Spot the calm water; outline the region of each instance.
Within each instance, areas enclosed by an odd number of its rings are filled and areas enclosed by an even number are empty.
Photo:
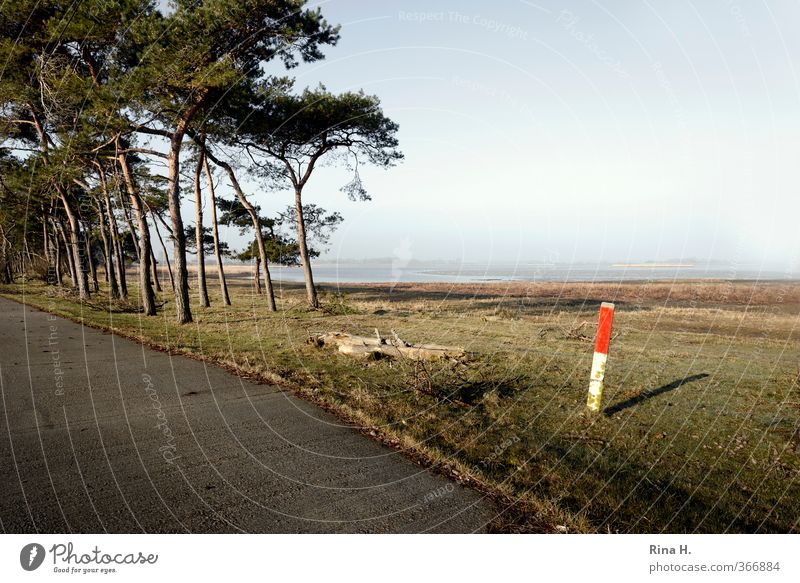
[[[648,266],[644,267],[616,266],[609,264],[571,264],[539,265],[531,264],[483,265],[479,264],[431,263],[412,265],[402,265],[387,263],[318,263],[313,265],[315,280],[319,282],[460,282],[464,283],[506,281],[561,282],[596,281],[634,281],[639,280],[662,281],[689,279],[783,280],[800,278],[800,273],[781,270],[779,266],[739,265],[735,266],[722,264],[687,266]],[[274,279],[295,282],[303,281],[302,268],[271,265],[270,269]]]

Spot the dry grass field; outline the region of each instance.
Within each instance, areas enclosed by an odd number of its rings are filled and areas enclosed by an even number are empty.
[[[100,294],[87,304],[37,282],[1,287],[2,295],[172,351],[217,362],[251,378],[281,382],[308,399],[322,404],[361,430],[496,498],[502,511],[490,527],[505,532],[800,532],[800,283],[727,282],[555,284],[353,284],[322,287],[322,309],[307,310],[302,289],[296,284],[279,285],[279,312],[268,313],[264,297],[255,295],[246,279],[234,280],[232,307],[220,306],[213,277],[209,284],[212,308],[193,306],[194,324],[175,325],[169,293],[160,294],[164,307],[156,318],[141,317],[134,302],[110,302]],[[375,329],[388,336],[393,330],[406,341],[462,346],[471,354],[464,360],[421,363],[394,359],[358,360],[305,342],[312,333],[337,331],[374,336]],[[583,414],[598,306],[604,300],[617,305],[602,414],[595,418]]]

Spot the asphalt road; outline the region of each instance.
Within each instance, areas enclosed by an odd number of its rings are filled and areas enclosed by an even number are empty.
[[[417,466],[402,455],[341,424],[335,417],[275,386],[253,384],[212,365],[151,350],[140,345],[0,298],[0,375],[2,396],[0,422],[0,529],[5,532],[123,532],[470,532],[483,530],[492,513],[492,507],[477,493]]]

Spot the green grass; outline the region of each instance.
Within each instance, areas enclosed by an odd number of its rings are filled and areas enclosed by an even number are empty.
[[[176,325],[168,292],[160,295],[168,302],[156,318],[144,318],[128,305],[110,303],[99,294],[87,306],[38,282],[1,287],[1,295],[177,352],[188,353],[226,365],[252,377],[280,379],[307,398],[319,402],[366,431],[408,452],[411,456],[494,495],[503,511],[491,527],[497,531],[646,532],[798,532],[800,512],[800,336],[796,284],[763,285],[714,283],[682,283],[677,294],[649,285],[482,286],[460,287],[365,285],[323,290],[321,311],[306,310],[300,286],[282,286],[278,313],[267,312],[265,298],[253,295],[244,282],[232,286],[233,307],[222,307],[211,282],[212,308],[193,306],[194,324]],[[415,363],[395,360],[361,361],[305,343],[311,333],[335,331],[372,335],[376,327],[387,336],[394,329],[404,340],[462,346],[474,355],[466,362]],[[591,340],[600,300],[618,302],[603,405],[613,414],[589,418],[583,413],[593,348]]]

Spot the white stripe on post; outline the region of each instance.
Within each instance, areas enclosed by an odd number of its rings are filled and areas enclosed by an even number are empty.
[[[614,311],[614,303],[602,302],[600,309],[598,328],[592,365],[587,402],[587,409],[592,413],[599,413],[602,399],[604,377],[606,368]]]

